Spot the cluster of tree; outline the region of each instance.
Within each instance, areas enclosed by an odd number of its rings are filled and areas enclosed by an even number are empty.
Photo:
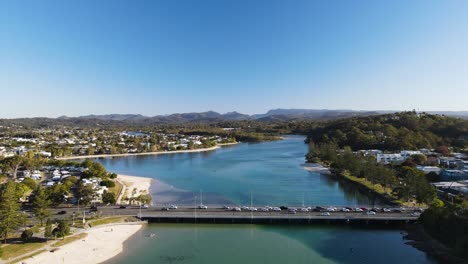
[[[424,173],[415,168],[416,164],[408,161],[398,166],[379,164],[373,156],[365,156],[360,153],[355,153],[347,146],[341,151],[335,143],[328,144],[324,143],[318,145],[310,144],[310,150],[306,157],[309,162],[321,162],[330,166],[331,171],[335,174],[349,173],[349,174],[360,178],[364,178],[374,184],[380,184],[381,186],[390,188],[394,191],[392,193],[399,199],[406,201],[415,198],[418,203],[431,203],[436,195],[435,189],[430,185]]]
[[[333,143],[342,148],[349,145],[353,150],[368,149],[393,150],[408,150],[424,148],[435,148],[439,146],[451,146],[460,149],[468,148],[468,121],[461,119],[423,113],[418,113],[414,112],[403,112],[392,114],[352,118],[321,123],[308,131],[308,135],[307,142],[322,143]]]
[[[433,205],[422,213],[420,220],[425,229],[429,234],[443,243],[453,249],[454,253],[459,256],[467,258],[468,256],[468,205],[466,201],[462,199],[452,204],[444,204],[440,202]]]

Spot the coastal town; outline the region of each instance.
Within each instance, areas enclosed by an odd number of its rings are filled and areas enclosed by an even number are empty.
[[[4,209],[0,220],[10,224],[1,230],[4,238],[16,238],[24,244],[8,243],[3,246],[2,258],[9,261],[25,258],[31,263],[40,263],[50,259],[64,258],[79,246],[78,241],[86,236],[90,244],[94,246],[92,237],[101,232],[106,233],[97,237],[113,239],[108,233],[119,229],[121,243],[95,245],[93,250],[100,250],[103,254],[103,260],[113,257],[121,251],[123,240],[140,230],[142,219],[164,221],[175,216],[174,221],[197,221],[197,208],[203,211],[198,213],[199,221],[216,217],[220,223],[235,213],[238,218],[249,212],[251,220],[275,214],[275,221],[282,221],[283,217],[300,219],[306,215],[320,221],[324,218],[336,221],[358,221],[362,218],[366,221],[416,221],[436,204],[465,206],[468,193],[468,157],[465,149],[458,147],[439,145],[433,148],[403,149],[398,150],[373,148],[357,150],[338,146],[339,140],[320,134],[318,139],[314,138],[314,130],[309,131],[311,137],[304,139],[309,145],[309,153],[304,153],[307,163],[303,166],[308,171],[321,173],[331,178],[343,179],[351,186],[370,197],[377,197],[388,205],[380,207],[371,203],[352,206],[339,204],[311,204],[296,206],[277,204],[273,206],[240,204],[206,205],[202,203],[202,193],[199,194],[199,205],[196,197],[188,199],[192,205],[175,200],[168,204],[155,202],[151,189],[157,179],[124,175],[107,170],[98,158],[126,157],[212,151],[221,146],[239,144],[241,127],[216,128],[220,135],[207,131],[184,133],[165,132],[157,128],[131,130],[58,126],[53,129],[41,127],[34,128],[13,125],[0,127],[0,172],[3,192],[0,207],[9,200],[9,205]],[[412,118],[416,113],[409,112],[394,114],[402,118]],[[310,123],[316,130],[334,123],[325,122],[318,125]],[[24,252],[21,245],[26,248],[33,244],[32,252]],[[272,125],[257,124],[270,132]],[[328,129],[325,133],[347,137]],[[416,115],[420,118],[439,118],[435,116]],[[352,141],[353,144],[366,145],[365,141]],[[322,136],[331,142],[320,142]],[[166,184],[158,181],[159,189]],[[82,263],[94,263],[91,258]],[[46,248],[50,254],[41,253]],[[163,192],[174,189],[173,185]],[[368,141],[374,139],[361,137]]]
[[[468,1],[306,1],[192,1],[124,0],[36,1],[0,0],[0,264],[141,264],[321,264],[468,263],[468,26]]]

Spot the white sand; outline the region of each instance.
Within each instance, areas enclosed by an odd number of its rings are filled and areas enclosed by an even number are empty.
[[[88,236],[83,239],[75,241],[60,247],[54,252],[47,251],[22,261],[29,264],[34,263],[46,263],[89,264],[100,263],[114,257],[123,251],[123,245],[124,241],[137,232],[143,226],[140,224],[122,224],[118,225],[109,225],[101,227],[92,228],[87,231]]]
[[[150,194],[149,189],[150,189],[152,178],[131,176],[118,174],[117,179],[118,180],[124,185],[124,187],[121,194],[118,198],[117,200],[117,204],[125,203],[127,202],[123,200],[123,197],[131,198],[133,197],[137,197],[142,194]]]
[[[136,153],[114,154],[103,154],[91,155],[77,156],[61,157],[57,157],[56,160],[62,160],[81,159],[91,159],[95,158],[112,157],[120,157],[131,156],[152,155],[162,155],[167,154],[188,153],[192,153],[210,151],[215,150],[219,148],[219,146],[214,146],[214,147],[189,150],[184,150],[166,151],[146,152],[140,153]]]

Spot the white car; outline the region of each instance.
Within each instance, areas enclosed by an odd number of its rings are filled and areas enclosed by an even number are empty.
[[[275,211],[281,211],[281,208],[278,207],[274,207],[270,210]]]
[[[369,215],[376,215],[376,212],[374,211],[367,211],[366,214]]]
[[[224,209],[230,210],[231,208],[228,206],[225,205],[221,208]]]
[[[205,205],[199,205],[198,208],[201,209],[207,209],[209,208]]]
[[[175,205],[171,205],[170,204],[169,209],[174,209],[174,210],[179,208]]]
[[[143,209],[147,209],[150,207],[147,205],[141,205],[141,208]]]
[[[309,209],[307,208],[300,208],[299,210],[302,212],[309,212]]]
[[[357,212],[362,212],[364,211],[360,208],[355,208],[354,211]]]
[[[234,211],[241,211],[241,208],[239,207],[235,207],[230,210]]]
[[[241,209],[244,210],[249,210],[249,207],[247,206],[242,206]]]
[[[260,211],[267,212],[270,210],[268,207],[263,207],[265,208],[260,208]]]
[[[336,210],[336,208],[332,207],[330,207],[326,209],[326,211],[331,212],[335,212]]]
[[[415,217],[419,217],[421,214],[418,212],[414,212],[410,214],[412,215],[411,216]]]
[[[323,212],[322,211],[321,216],[329,216],[332,215],[328,212]]]
[[[391,209],[387,208],[383,208],[383,212],[388,212],[388,213],[392,211]]]
[[[351,211],[347,208],[342,208],[341,211],[344,212],[349,212]]]
[[[250,211],[258,211],[258,209],[254,207],[251,207],[247,209]]]

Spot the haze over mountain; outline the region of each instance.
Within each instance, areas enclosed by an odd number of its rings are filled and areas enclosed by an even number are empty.
[[[38,117],[30,118],[0,119],[0,125],[5,125],[14,122],[18,124],[42,126],[59,125],[67,125],[86,126],[100,124],[130,125],[133,124],[138,125],[142,124],[147,125],[167,124],[197,122],[213,122],[228,121],[251,120],[265,122],[303,120],[330,120],[362,116],[368,116],[398,112],[397,111],[383,110],[379,111],[339,110],[315,109],[272,109],[263,114],[257,114],[249,115],[240,113],[235,111],[222,114],[214,111],[183,113],[178,113],[167,115],[146,116],[138,114],[117,114],[95,115],[89,115],[74,117],[61,116],[57,118]],[[435,114],[439,114],[466,119],[468,119],[468,111],[429,111],[428,113]]]

